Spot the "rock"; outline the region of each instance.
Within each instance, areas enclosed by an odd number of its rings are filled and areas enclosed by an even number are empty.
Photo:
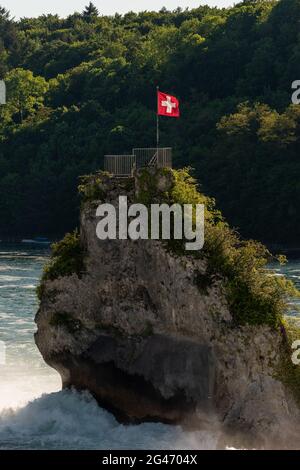
[[[178,256],[171,252],[159,241],[130,240],[100,241],[96,236],[96,201],[86,201],[81,212],[80,238],[85,255],[85,272],[81,275],[73,274],[44,282],[40,308],[36,318],[37,326],[36,343],[46,362],[61,374],[63,386],[89,390],[102,406],[112,411],[121,422],[158,421],[196,426],[201,426],[205,421],[218,422],[223,433],[239,444],[239,435],[247,436],[251,445],[271,447],[292,445],[290,433],[285,441],[281,426],[294,430],[299,420],[299,410],[293,399],[280,381],[274,377],[279,358],[274,352],[281,350],[283,339],[281,334],[267,326],[235,326],[227,305],[220,277],[213,278],[204,293],[195,282],[198,274],[205,275],[207,267],[206,259]],[[116,202],[119,195],[115,183],[106,183],[105,201]],[[133,199],[135,189],[125,190],[124,182],[121,194],[126,194]],[[159,187],[169,184],[164,181]]]

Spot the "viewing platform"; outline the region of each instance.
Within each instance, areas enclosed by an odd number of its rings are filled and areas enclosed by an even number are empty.
[[[115,176],[124,177],[132,176],[134,171],[137,169],[147,167],[165,168],[167,167],[172,168],[172,148],[134,148],[131,155],[105,155],[104,160],[104,170]]]

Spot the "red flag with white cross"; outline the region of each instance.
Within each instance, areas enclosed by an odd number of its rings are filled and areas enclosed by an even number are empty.
[[[157,91],[158,109],[157,114],[159,115],[178,118],[180,117],[179,100],[175,97],[171,95],[161,92],[159,90]]]

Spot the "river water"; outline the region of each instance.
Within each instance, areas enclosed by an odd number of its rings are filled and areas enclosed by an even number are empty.
[[[122,449],[210,449],[216,446],[217,436],[206,431],[188,432],[178,427],[150,423],[132,426],[121,426],[111,414],[100,408],[88,393],[78,393],[74,391],[61,391],[61,383],[59,375],[44,363],[34,343],[33,335],[35,330],[34,316],[37,309],[37,301],[35,292],[43,267],[49,255],[48,250],[0,244],[0,445],[0,449]],[[293,261],[281,270],[300,286],[300,261]],[[6,358],[5,365],[1,365],[3,352],[3,344],[6,349]],[[292,308],[291,314],[297,314]]]

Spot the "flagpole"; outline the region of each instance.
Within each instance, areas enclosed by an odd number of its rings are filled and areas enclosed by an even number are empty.
[[[159,142],[159,136],[160,138],[159,131],[159,122],[158,105],[158,100],[157,103],[157,126],[156,139],[157,147],[156,145],[157,149],[157,158],[158,158]],[[157,86],[157,97],[158,99],[159,86]]]

